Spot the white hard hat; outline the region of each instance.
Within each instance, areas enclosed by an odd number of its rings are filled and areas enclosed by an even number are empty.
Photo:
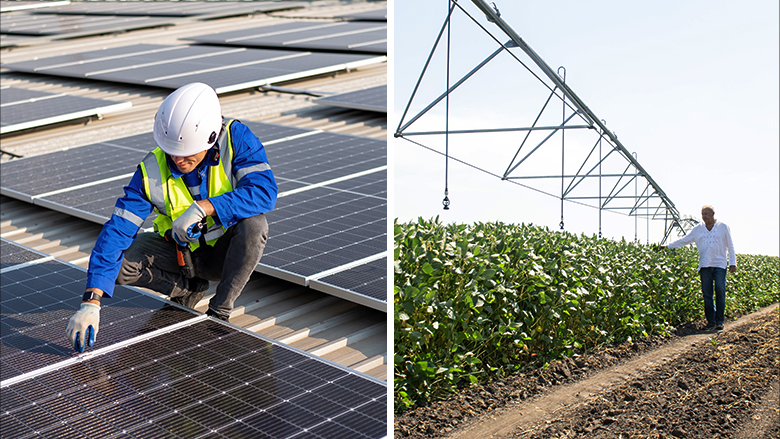
[[[189,156],[211,148],[215,143],[221,129],[222,120],[220,104],[216,92],[209,86],[203,83],[191,83],[179,88],[169,95],[163,102],[155,115],[154,138],[158,146],[166,153],[173,156]]]

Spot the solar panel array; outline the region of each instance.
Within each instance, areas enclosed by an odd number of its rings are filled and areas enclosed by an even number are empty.
[[[78,96],[74,96],[61,93],[51,93],[4,86],[0,90],[0,134],[8,133],[55,123],[73,120],[94,115],[99,116],[111,112],[131,107],[133,103],[127,102],[121,102]]]
[[[333,95],[315,99],[312,101],[317,104],[347,108],[368,111],[387,113],[387,85],[382,85],[361,90]]]
[[[188,37],[182,39],[204,43],[244,47],[277,48],[305,50],[326,50],[330,51],[387,54],[387,23],[354,22],[288,21],[282,23],[253,28]]]
[[[153,437],[187,438],[286,437],[324,438],[329,437],[381,438],[386,432],[387,384],[349,370],[217,320],[213,320],[132,288],[120,287],[101,309],[101,324],[95,346],[84,354],[76,354],[64,337],[67,320],[78,306],[85,275],[84,270],[55,260],[20,266],[7,264],[7,254],[19,254],[23,248],[5,252],[9,243],[3,240],[3,271],[0,301],[2,308],[0,407],[0,436],[21,438],[108,437],[148,438]]]
[[[239,90],[384,62],[386,58],[367,55],[281,51],[273,50],[179,45],[175,46],[140,44],[3,64],[3,67],[17,71],[125,83],[146,85],[174,89],[195,81],[203,82],[213,87],[219,94]]]
[[[76,37],[141,29],[175,24],[175,22],[168,18],[141,16],[132,17],[128,16],[82,16],[72,15],[64,16],[20,12],[3,14],[0,24],[0,33],[16,35],[35,36],[45,35],[72,38]]]
[[[387,181],[386,141],[370,138],[249,121],[245,123],[264,143],[280,192],[276,208],[267,214],[271,232],[258,271],[332,294],[336,287],[339,296],[386,312],[386,271],[374,272],[379,277],[356,288],[353,281],[336,277],[327,285],[311,281],[372,262],[386,255]],[[0,179],[1,194],[102,224],[113,215],[115,200],[123,195],[123,188],[154,143],[150,132],[128,137],[4,163]],[[152,214],[142,227],[151,227]]]
[[[183,17],[214,18],[248,14],[259,12],[269,12],[300,8],[305,6],[309,3],[298,1],[256,1],[208,2],[188,1],[185,8],[180,3],[164,2],[81,2],[38,10],[34,12],[38,14],[56,14],[135,16],[152,16]]]

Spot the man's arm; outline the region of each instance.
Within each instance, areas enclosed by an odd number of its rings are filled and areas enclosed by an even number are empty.
[[[729,270],[732,274],[736,272],[736,255],[731,234],[730,229],[728,225],[724,224],[726,234],[725,232],[726,245],[728,253],[729,261]]]

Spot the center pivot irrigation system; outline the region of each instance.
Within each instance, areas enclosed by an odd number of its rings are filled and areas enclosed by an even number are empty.
[[[643,217],[648,221],[648,236],[650,219],[664,221],[664,236],[660,243],[666,243],[675,228],[682,235],[698,222],[690,217],[681,217],[676,207],[663,190],[637,160],[636,155],[628,151],[613,132],[608,129],[605,122],[594,114],[565,82],[565,68],[552,69],[520,36],[502,17],[495,3],[489,4],[483,0],[472,0],[489,22],[494,24],[510,38],[503,44],[455,0],[449,0],[448,13],[404,111],[394,136],[445,156],[444,209],[449,209],[448,186],[448,165],[450,159],[502,179],[559,199],[561,204],[561,217],[560,228],[564,229],[564,201],[597,208],[599,217],[599,237],[602,236],[602,211],[606,210],[635,217],[635,231],[637,218]],[[523,127],[484,128],[450,130],[450,95],[498,56],[507,54],[546,88],[549,94],[541,109],[531,125]],[[503,174],[492,172],[450,155],[450,137],[457,135],[486,135],[490,132],[518,135],[512,139],[520,142]],[[457,81],[451,82],[451,29],[454,12],[461,12],[482,30],[497,44],[498,48]],[[407,120],[407,114],[446,32],[446,53],[446,89],[417,114]],[[546,175],[537,174],[540,168],[530,160],[535,153],[540,156],[540,149],[560,137],[560,167]],[[445,129],[441,131],[422,130],[414,132],[409,129],[438,104],[444,104]],[[560,181],[560,194],[519,183],[532,180],[542,182]],[[563,111],[557,110],[556,123],[545,126],[539,122],[549,120],[549,116],[542,117],[551,107],[550,102],[560,101]],[[412,139],[419,136],[443,138],[444,152]],[[587,133],[588,141],[566,145],[565,132]],[[549,170],[550,158],[543,159]],[[576,172],[566,172],[578,164]],[[566,155],[567,146],[572,152]],[[516,107],[522,103],[511,102]]]

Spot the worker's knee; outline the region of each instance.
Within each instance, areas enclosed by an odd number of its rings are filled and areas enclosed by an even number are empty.
[[[241,228],[237,231],[248,239],[254,241],[256,239],[258,244],[265,245],[268,237],[269,229],[267,220],[264,214],[260,214],[252,217],[246,218],[240,221],[236,226]]]
[[[118,285],[133,285],[140,279],[143,268],[142,268],[140,263],[135,262],[131,262],[124,258],[115,283]]]

